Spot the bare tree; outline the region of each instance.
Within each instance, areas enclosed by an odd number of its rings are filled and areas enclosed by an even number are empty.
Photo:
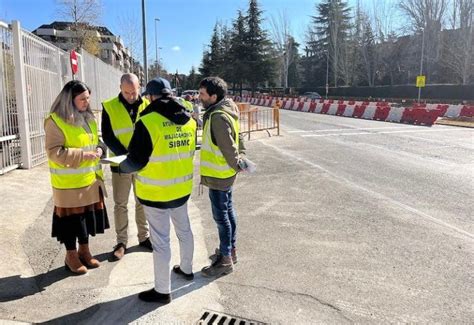
[[[137,65],[133,63],[136,62],[135,57],[142,57],[142,42],[141,21],[141,17],[135,13],[127,12],[117,17],[117,22],[116,29],[121,38],[124,40],[125,47],[129,48],[130,54],[130,65],[133,73],[138,74]],[[158,70],[156,66],[154,70]]]
[[[399,4],[401,11],[406,14],[409,20],[409,24],[412,30],[420,35],[420,41],[423,36],[424,38],[425,50],[423,59],[426,64],[426,74],[430,80],[430,77],[439,65],[439,61],[441,52],[441,31],[445,21],[445,17],[447,9],[448,0],[401,0]]]
[[[368,8],[364,8],[364,12],[366,12],[373,28],[375,38],[379,42],[385,42],[389,34],[394,34],[393,20],[395,16],[396,8],[393,2],[389,1],[372,0],[371,10]]]
[[[431,28],[440,28],[443,26],[448,2],[447,0],[401,0],[399,4],[401,10],[408,16],[412,30],[416,32],[424,28],[428,30]]]
[[[285,89],[288,88],[288,75],[289,67],[294,61],[296,55],[295,50],[294,44],[292,41],[291,28],[287,13],[284,11],[280,11],[278,15],[270,17],[271,31],[271,36],[272,40],[275,45],[276,49],[279,54],[279,58],[281,63],[280,75],[281,77],[282,85]]]
[[[102,10],[101,0],[57,0],[58,12],[59,16],[73,23],[72,28],[76,35],[75,42],[76,49],[83,48],[90,52],[97,52],[98,44],[100,40],[94,26],[98,24]],[[91,53],[96,55],[99,53]]]
[[[353,52],[351,61],[354,69],[353,76],[354,79],[361,79],[366,82],[370,86],[374,86],[376,74],[376,68],[378,64],[378,52],[375,45],[375,38],[370,20],[368,16],[361,6],[358,0],[356,7],[354,18],[354,50],[350,51]]]
[[[451,25],[452,29],[449,33],[449,36],[445,37],[443,43],[446,55],[443,57],[442,64],[449,69],[462,84],[468,84],[473,76],[474,74],[473,43],[474,34],[473,29],[473,17],[474,5],[472,0],[453,0],[452,7],[453,10],[451,20]]]

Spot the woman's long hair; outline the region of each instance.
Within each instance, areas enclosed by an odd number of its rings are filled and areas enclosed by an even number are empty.
[[[76,126],[80,126],[91,121],[95,119],[95,117],[89,105],[86,111],[80,112],[74,105],[73,101],[75,97],[79,95],[85,91],[87,91],[91,94],[90,88],[84,83],[80,81],[76,80],[72,80],[65,84],[65,85],[59,94],[56,98],[51,107],[50,113],[55,113],[63,120],[68,123]]]

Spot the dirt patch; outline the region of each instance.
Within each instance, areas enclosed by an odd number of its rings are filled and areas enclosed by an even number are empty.
[[[435,124],[448,125],[464,127],[474,128],[474,118],[472,117],[459,117],[457,118],[441,118],[436,121]]]

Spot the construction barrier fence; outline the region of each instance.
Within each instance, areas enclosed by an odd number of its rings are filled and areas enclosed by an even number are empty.
[[[280,116],[278,107],[253,107],[246,103],[238,103],[239,110],[240,128],[240,133],[246,135],[250,139],[252,133],[260,131],[266,131],[270,137],[271,135],[270,130],[276,130],[278,136],[280,133],[280,125],[279,120]]]
[[[283,109],[298,111],[358,118],[413,124],[417,124],[429,126],[433,125],[439,117],[447,117],[456,118],[461,117],[470,118],[474,117],[474,106],[470,105],[427,104],[414,104],[410,107],[402,107],[397,104],[386,102],[354,101],[336,100],[329,99],[311,100],[303,97],[297,98],[274,97],[264,96],[258,97],[236,96],[234,100],[248,103],[254,105],[272,107],[277,106]]]

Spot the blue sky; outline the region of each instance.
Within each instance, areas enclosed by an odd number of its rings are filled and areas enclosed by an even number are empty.
[[[146,0],[147,14],[147,48],[148,58],[154,60],[156,56],[155,45],[155,17],[160,19],[157,25],[158,33],[158,46],[162,48],[159,52],[160,59],[168,71],[177,71],[188,74],[192,66],[198,67],[201,62],[203,49],[209,42],[215,24],[218,20],[229,25],[236,16],[239,9],[246,11],[248,7],[248,0]],[[19,20],[24,29],[31,31],[43,24],[62,19],[58,13],[56,0],[0,0],[0,19],[5,20],[9,23],[13,20]],[[270,28],[270,17],[276,17],[284,11],[289,19],[292,33],[303,44],[306,27],[310,21],[310,16],[315,14],[315,3],[320,2],[315,0],[259,0],[260,8],[264,11],[265,27]],[[136,30],[141,34],[141,0],[103,0],[103,12],[100,23],[110,29],[114,34],[118,35],[122,34],[124,17],[136,18],[138,27]],[[138,45],[138,50],[142,53],[142,45]],[[141,53],[138,60],[142,61]]]

